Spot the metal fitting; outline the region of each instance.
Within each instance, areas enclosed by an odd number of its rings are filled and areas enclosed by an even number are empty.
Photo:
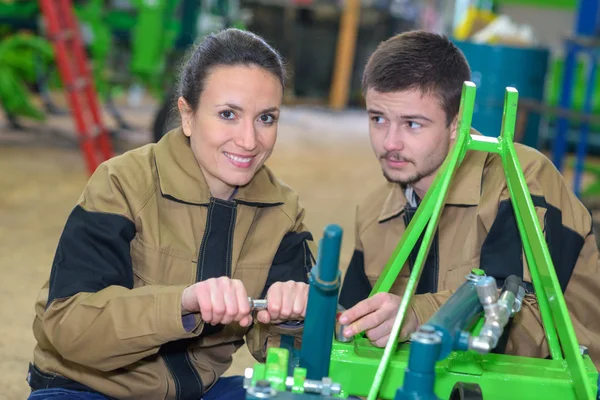
[[[476,285],[476,289],[481,303],[484,307],[491,304],[495,303],[498,299],[497,287],[495,279],[492,277],[486,276],[479,280]]]
[[[338,304],[337,309],[335,327],[335,337],[338,342],[348,343],[353,341],[353,337],[345,337],[343,333],[343,332],[347,326],[348,325],[342,324],[339,321],[339,317],[340,317],[342,313],[346,311],[344,307]]]
[[[268,399],[277,394],[275,390],[271,386],[270,382],[266,380],[257,381],[255,386],[251,386],[247,391],[248,394],[256,398],[261,399]]]
[[[325,377],[321,381],[317,380],[308,380],[308,379],[304,381],[304,392],[307,393],[320,394],[328,396],[341,394],[341,384],[333,382],[331,378]],[[289,391],[293,389],[294,383],[294,377],[287,377],[285,382],[286,384],[286,389]]]
[[[579,346],[581,355],[584,356],[589,355],[589,352],[587,346],[581,345]]]
[[[255,311],[266,310],[267,308],[267,300],[265,299],[252,299],[250,296],[248,299],[251,311]]]
[[[248,389],[251,385],[252,383],[253,371],[254,373],[253,368],[246,368],[244,373],[244,377],[243,384],[244,389]]]
[[[418,342],[426,344],[436,344],[441,343],[442,339],[434,330],[430,331],[431,327],[425,325],[421,327],[426,329],[420,329],[411,335],[411,342]]]
[[[499,298],[495,279],[492,277],[486,277],[476,283],[477,293],[484,310],[485,316],[485,322],[478,336],[473,336],[468,339],[468,348],[483,354],[488,353],[495,348],[510,318],[513,314],[521,309],[522,300],[525,294],[521,279],[515,276],[509,276],[506,281],[502,292]]]

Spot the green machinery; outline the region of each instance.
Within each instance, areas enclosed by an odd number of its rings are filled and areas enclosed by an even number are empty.
[[[79,22],[83,40],[87,47],[97,91],[121,129],[127,130],[128,126],[113,103],[113,96],[124,86],[136,86],[146,88],[162,104],[166,104],[171,98],[180,62],[186,49],[199,37],[213,30],[229,26],[243,27],[244,23],[235,0],[213,0],[201,2],[197,0],[88,0],[82,1],[74,0],[74,6]],[[44,38],[43,24],[37,1],[33,0],[23,0],[10,2],[0,2],[0,104],[13,122],[19,117],[43,119],[46,115],[29,100],[29,90],[50,73],[53,57],[48,57],[48,51],[52,52],[52,47]],[[48,84],[61,85],[56,76],[51,75]],[[33,34],[16,34],[14,39],[12,33],[27,30]],[[12,97],[20,97],[19,103],[14,99],[6,101]],[[38,67],[35,71],[31,71],[32,64]],[[49,112],[57,107],[47,106]],[[31,51],[22,52],[25,47]]]
[[[334,334],[334,322],[339,284],[339,244],[342,229],[335,226],[328,226],[320,243],[317,264],[311,273],[309,298],[300,357],[291,347],[269,349],[266,364],[258,364],[246,374],[247,399],[269,398],[278,399],[344,398],[350,396],[365,396],[369,399],[507,399],[596,399],[598,395],[598,372],[584,348],[579,346],[559,283],[513,143],[518,97],[518,92],[513,88],[506,88],[503,119],[500,136],[494,137],[471,135],[470,131],[476,88],[472,82],[464,82],[459,115],[459,131],[454,145],[416,214],[406,230],[371,294],[388,292],[422,233],[423,240],[393,327],[389,341],[384,349],[374,347],[362,334],[348,342],[337,340]],[[494,278],[482,276],[482,270],[475,270],[435,315],[412,336],[410,343],[396,344],[408,306],[415,291],[422,268],[439,220],[450,184],[467,151],[481,151],[500,154],[509,191],[539,307],[551,356],[548,360],[491,353],[509,317],[518,311],[523,292],[519,278],[506,279],[502,294],[498,297]]]

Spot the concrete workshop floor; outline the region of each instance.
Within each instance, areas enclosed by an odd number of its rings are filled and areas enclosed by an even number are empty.
[[[11,132],[0,122],[0,283],[0,399],[14,400],[27,398],[28,388],[25,379],[34,344],[31,328],[34,302],[39,289],[48,276],[56,245],[66,218],[78,198],[87,178],[81,155],[72,140],[72,123],[69,116],[52,118],[45,124],[31,124],[32,128],[29,132]],[[366,115],[357,111],[337,114],[313,109],[285,109],[281,119],[278,143],[269,164],[279,177],[299,192],[307,212],[306,222],[318,240],[325,225],[332,223],[340,224],[345,229],[340,267],[346,268],[353,250],[354,238],[353,226],[355,206],[373,187],[383,181],[378,164],[374,158],[368,141]],[[139,130],[118,143],[121,149],[135,147],[151,140],[148,130],[155,108],[151,104],[135,110],[122,107],[125,116]],[[228,373],[242,373],[244,368],[253,364],[253,360],[245,348],[236,355],[234,365]]]
[[[72,125],[68,117],[53,118],[46,124],[30,124],[34,129],[30,132],[12,132],[7,130],[4,121],[0,122],[0,273],[0,399],[11,400],[24,399],[29,394],[25,379],[34,344],[31,325],[34,313],[33,307],[38,291],[48,276],[56,245],[66,218],[79,196],[87,177],[80,153],[68,136]],[[325,225],[331,223],[340,224],[344,229],[343,249],[341,266],[345,268],[352,253],[354,240],[353,221],[355,206],[372,187],[382,180],[379,167],[371,152],[366,129],[366,117],[362,113],[348,112],[337,115],[322,111],[286,110],[282,116],[277,146],[269,164],[280,177],[299,192],[307,212],[306,220],[318,240]],[[143,131],[131,135],[132,142],[119,144],[121,148],[133,147],[150,140],[150,134],[142,132],[149,126],[153,113],[151,105],[142,109],[125,111],[126,118]],[[244,368],[253,364],[253,360],[245,348],[236,355],[234,366],[228,373],[243,373]]]

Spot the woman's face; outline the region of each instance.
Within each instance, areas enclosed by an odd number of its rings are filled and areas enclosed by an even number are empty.
[[[178,100],[178,107],[182,117],[182,127],[185,135],[190,138],[191,148],[202,170],[213,196],[217,198],[229,199],[236,186],[243,186],[249,183],[258,169],[263,165],[270,155],[276,142],[277,126],[283,94],[283,88],[278,78],[270,72],[257,66],[217,66],[212,69],[205,79],[203,91],[200,96],[198,108],[194,114],[182,96]]]

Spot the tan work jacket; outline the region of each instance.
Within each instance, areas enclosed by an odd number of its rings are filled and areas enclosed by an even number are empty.
[[[261,298],[273,282],[292,280],[305,282],[313,262],[312,237],[303,223],[304,212],[294,191],[276,179],[267,167],[262,167],[246,187],[241,187],[229,202],[213,198],[186,138],[177,128],[156,144],[149,144],[116,157],[101,165],[93,175],[67,221],[59,242],[49,279],[39,294],[33,328],[37,344],[34,351],[34,366],[30,367],[29,382],[34,389],[57,386],[95,391],[117,399],[199,399],[230,366],[233,353],[247,340],[250,351],[259,360],[264,360],[267,341],[277,342],[280,333],[299,336],[302,327],[266,326],[256,323],[250,329],[234,324],[226,326],[205,326],[198,314],[182,317],[181,299],[184,288],[198,281],[222,275],[242,280],[250,297]]]
[[[468,151],[451,184],[446,203],[411,306],[421,324],[425,323],[448,297],[465,281],[465,276],[474,268],[480,268],[497,279],[500,287],[505,278],[514,274],[530,283],[524,306],[511,323],[507,342],[495,350],[512,354],[543,358],[549,355],[547,344],[523,251],[522,244],[511,204],[500,157],[496,154]],[[600,364],[600,285],[599,256],[590,213],[566,185],[561,175],[551,162],[535,149],[516,144],[516,150],[534,203],[580,344],[587,345],[597,368]],[[357,209],[356,222],[356,247],[343,284],[340,301],[347,309],[367,297],[416,211],[407,201],[404,190],[399,184],[386,183],[367,197]],[[390,292],[403,295],[418,248],[416,247]]]

